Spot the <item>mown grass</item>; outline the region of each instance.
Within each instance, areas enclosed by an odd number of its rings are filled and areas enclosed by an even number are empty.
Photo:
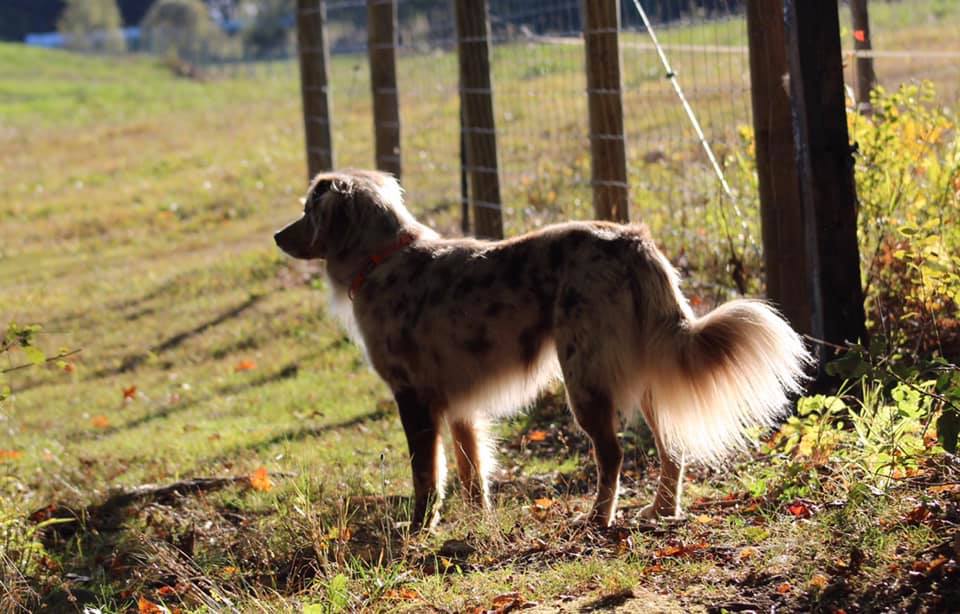
[[[930,561],[955,513],[955,492],[929,490],[930,481],[956,481],[955,468],[934,463],[883,497],[853,498],[846,495],[864,477],[843,463],[800,461],[790,471],[817,476],[816,488],[763,457],[740,459],[731,472],[695,471],[685,496],[693,519],[679,526],[645,527],[634,516],[650,496],[656,470],[650,443],[641,429],[629,429],[624,511],[616,529],[594,533],[570,525],[570,517],[587,508],[593,484],[589,447],[552,395],[532,413],[503,426],[495,514],[486,518],[463,507],[454,488],[438,533],[414,538],[406,534],[408,475],[405,443],[388,393],[325,312],[323,282],[316,269],[283,259],[272,244],[272,231],[297,213],[304,180],[299,92],[290,66],[266,76],[215,77],[205,82],[177,79],[151,60],[98,59],[0,44],[0,322],[41,322],[43,350],[82,349],[63,366],[51,365],[7,374],[14,396],[3,404],[0,469],[5,608],[47,606],[51,611],[136,609],[139,598],[191,610],[296,611],[302,608],[459,611],[529,602],[574,608],[612,605],[680,611],[718,606],[799,609],[844,602],[839,595],[885,595],[895,605],[914,560]],[[566,217],[589,216],[588,163],[583,144],[578,47],[538,50],[514,66],[505,60],[525,49],[502,47],[498,116],[508,117],[503,146],[510,233]],[[447,56],[405,58],[400,67],[402,82],[436,77],[404,98],[406,179],[412,210],[444,231],[458,226],[455,61]],[[636,209],[664,233],[664,241],[675,260],[686,250],[703,282],[728,288],[709,174],[689,172],[692,148],[669,149],[666,141],[633,149],[633,159],[657,152],[649,166],[630,166],[652,188]],[[333,64],[339,163],[370,166],[369,83],[358,58],[340,57]],[[272,473],[270,489],[243,481],[206,491],[142,498],[127,506],[104,506],[120,490],[205,476],[251,476],[262,467]],[[652,184],[688,175],[681,207],[666,207]],[[799,519],[773,486],[786,484],[815,513]],[[638,76],[627,102],[641,106],[646,81]],[[538,92],[568,91],[572,102],[541,101]],[[642,133],[674,120],[636,117]],[[728,105],[715,113],[720,126],[736,114]],[[11,367],[25,359],[16,351],[7,356]],[[933,511],[909,518],[921,503]],[[36,522],[66,520],[37,531]]]

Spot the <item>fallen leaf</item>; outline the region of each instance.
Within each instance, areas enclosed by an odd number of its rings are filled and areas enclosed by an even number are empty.
[[[166,609],[150,601],[141,595],[138,600],[138,610],[139,614],[166,614]]]
[[[70,362],[66,362],[63,366],[63,370],[67,373],[73,373],[76,371],[76,367],[74,363]]]
[[[272,483],[270,479],[268,471],[265,467],[260,467],[249,476],[250,485],[255,490],[262,492],[269,492],[272,488]]]
[[[827,587],[829,583],[829,579],[825,574],[817,573],[812,576],[809,582],[809,587],[815,589],[822,590]]]
[[[931,514],[931,510],[926,506],[921,504],[909,512],[906,517],[907,521],[913,524],[919,524],[930,518]]]
[[[541,442],[546,440],[548,435],[547,431],[539,430],[531,430],[527,435],[527,440],[531,442]]]
[[[549,508],[554,503],[552,499],[546,498],[539,498],[534,500],[534,504],[538,507],[544,509]]]
[[[257,364],[253,361],[248,359],[243,359],[236,364],[234,368],[234,372],[249,371],[256,369]]]
[[[177,589],[172,586],[167,585],[161,587],[156,591],[156,595],[160,597],[169,597],[177,595]]]
[[[522,607],[526,602],[519,592],[512,592],[499,595],[493,598],[492,604],[495,610],[500,613],[507,612],[513,609]]]
[[[109,420],[106,416],[102,415],[96,415],[91,420],[91,425],[96,428],[101,429],[108,428],[110,424]]]
[[[6,461],[19,459],[22,455],[22,452],[18,450],[0,450],[0,461]]]
[[[941,555],[929,563],[927,570],[928,573],[933,573],[949,561],[947,558]]]
[[[700,543],[672,545],[660,550],[656,551],[655,555],[660,558],[678,557],[682,557],[707,548],[710,546],[704,542],[698,542]]]
[[[738,555],[738,559],[742,561],[747,560],[756,556],[759,554],[759,550],[754,547],[744,547],[739,551]]]
[[[419,598],[419,593],[411,588],[405,587],[398,589],[389,589],[384,595],[387,599],[391,599],[405,601],[410,601]]]
[[[813,515],[810,509],[803,501],[797,501],[787,506],[787,511],[796,518],[803,519],[809,518]]]
[[[960,492],[960,484],[946,484],[942,485],[938,485],[929,487],[928,491],[935,494],[955,493]]]
[[[137,391],[137,385],[132,385],[126,388],[123,388],[122,392],[123,394],[123,399],[126,401],[132,400],[136,397]]]
[[[776,592],[782,595],[784,595],[788,593],[792,590],[792,586],[788,582],[784,582],[776,587]]]
[[[225,566],[222,571],[223,575],[229,577],[237,574],[239,570],[234,566]]]

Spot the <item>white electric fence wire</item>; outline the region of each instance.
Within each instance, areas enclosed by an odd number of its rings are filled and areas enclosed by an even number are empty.
[[[746,238],[747,227],[746,222],[736,202],[735,196],[726,179],[722,169],[706,137],[694,111],[688,101],[672,67],[646,13],[639,0],[633,0],[634,5],[638,12],[651,39],[666,73],[666,77],[671,83],[675,91],[722,186],[731,203],[734,213],[741,222],[744,229],[744,238]],[[727,226],[726,213],[721,206],[721,217],[732,251],[733,249],[733,242]]]

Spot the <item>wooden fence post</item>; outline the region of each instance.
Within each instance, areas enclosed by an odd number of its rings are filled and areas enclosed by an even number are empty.
[[[458,46],[461,103],[463,110],[461,118],[461,130],[465,137],[471,202],[473,213],[475,235],[482,238],[503,238],[502,203],[500,192],[489,56],[489,26],[486,0],[454,0]]]
[[[863,289],[861,285],[859,249],[857,235],[857,204],[854,177],[854,163],[847,125],[838,7],[838,0],[785,0],[784,18],[787,38],[791,96],[793,102],[801,197],[804,204],[806,233],[811,252],[808,260],[815,285],[812,298],[821,328],[813,331],[818,338],[834,344],[862,340],[866,337]],[[821,365],[835,354],[834,350],[821,346]],[[827,379],[821,371],[821,381]]]
[[[623,222],[629,221],[628,196],[619,45],[620,0],[582,0],[583,11],[592,165],[592,178],[594,209],[598,218]]]
[[[325,35],[326,13],[325,0],[297,0],[297,20],[298,42],[306,147],[309,179],[323,170],[332,170],[335,164],[334,150],[331,135],[331,110],[327,68],[329,57]]]
[[[867,0],[850,0],[850,4],[854,41],[854,47],[857,52],[866,51],[866,55],[856,55],[856,83],[855,94],[858,110],[868,112],[870,108],[870,93],[876,83],[876,77],[873,57],[869,54],[872,50],[872,44],[870,32]]]
[[[397,29],[397,7],[396,0],[367,0],[368,14],[368,46],[373,104],[376,167],[380,170],[389,172],[399,179],[401,174],[401,153],[399,99],[397,86],[396,63]]]
[[[750,0],[747,4],[747,13],[755,151],[761,210],[762,240],[768,298],[774,302],[798,332],[813,335],[813,307],[810,301],[812,287],[807,269],[805,240],[803,230],[803,210],[799,190],[799,177],[796,160],[791,102],[785,80],[788,73],[782,1]]]

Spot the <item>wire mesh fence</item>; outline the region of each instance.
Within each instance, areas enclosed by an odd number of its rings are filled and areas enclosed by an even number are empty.
[[[560,220],[593,217],[590,147],[582,5],[580,0],[488,0],[491,37],[491,70],[504,223],[507,235]],[[632,0],[621,0],[620,59],[631,219],[647,221],[675,251],[711,248],[702,228],[719,225],[725,197],[670,84]],[[744,220],[728,220],[739,246],[759,254],[755,180],[750,165],[750,81],[744,0],[641,0],[711,145],[730,177]],[[459,229],[464,193],[456,36],[452,1],[398,0],[397,67],[404,183],[413,206],[429,222],[448,232]],[[870,1],[874,61],[879,83],[889,89],[907,80],[933,79],[943,100],[955,102],[960,94],[960,4],[938,0]],[[374,160],[372,102],[367,44],[367,4],[365,0],[330,0],[326,1],[333,107],[333,134],[338,166],[371,166]],[[220,63],[221,69],[242,77],[267,78],[297,74],[292,64],[272,57]],[[847,3],[840,3],[848,84],[854,83],[853,36]]]

